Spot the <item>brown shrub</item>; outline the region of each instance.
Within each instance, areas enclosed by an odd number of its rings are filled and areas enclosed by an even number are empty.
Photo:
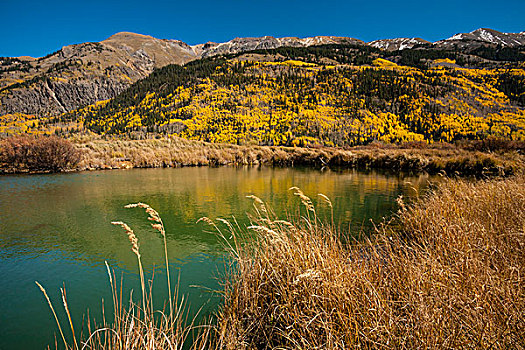
[[[74,145],[70,141],[54,136],[49,137],[45,136],[15,136],[4,139],[0,143],[0,165],[7,172],[44,171],[58,172],[73,168],[80,160],[80,153]]]

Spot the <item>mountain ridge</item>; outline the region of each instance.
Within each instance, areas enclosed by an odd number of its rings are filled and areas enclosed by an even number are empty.
[[[524,32],[516,33],[507,33],[501,32],[488,28],[480,28],[468,33],[458,33],[449,38],[438,41],[433,44],[437,46],[442,47],[453,45],[455,43],[460,42],[471,41],[480,42],[508,47],[520,46],[525,45],[525,36]]]
[[[236,38],[223,43],[208,42],[203,44],[189,45],[181,40],[171,39],[159,39],[149,35],[126,32],[119,32],[99,42],[90,42],[64,46],[60,50],[40,58],[21,57],[15,58],[0,58],[0,115],[12,113],[20,113],[44,116],[52,116],[93,103],[115,97],[133,83],[148,76],[156,69],[171,64],[184,64],[198,59],[223,55],[231,55],[256,50],[270,50],[283,47],[302,48],[321,45],[353,45],[395,52],[427,45],[441,49],[447,49],[504,45],[504,47],[514,47],[522,42],[525,46],[525,32],[517,33],[504,33],[489,29],[480,28],[469,33],[460,33],[446,39],[432,43],[419,38],[402,38],[377,40],[367,43],[355,38],[332,36],[318,36],[302,38],[294,37],[275,38],[271,36]]]

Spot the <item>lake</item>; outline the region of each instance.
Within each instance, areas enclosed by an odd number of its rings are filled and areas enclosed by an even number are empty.
[[[136,258],[122,228],[111,225],[111,221],[124,221],[134,229],[139,240],[141,255],[149,279],[154,271],[154,298],[160,307],[167,293],[166,288],[162,237],[151,228],[142,209],[124,209],[126,203],[147,202],[160,213],[166,227],[172,283],[180,279],[179,293],[186,296],[192,311],[202,307],[201,316],[207,316],[217,308],[221,300],[214,291],[220,289],[220,279],[227,257],[221,241],[206,223],[196,221],[201,217],[235,219],[243,226],[250,224],[247,215],[252,209],[252,201],[245,197],[252,194],[261,198],[282,217],[297,211],[299,201],[288,188],[296,186],[320,206],[319,216],[327,215],[317,194],[323,193],[332,199],[335,220],[344,233],[371,229],[370,220],[379,221],[397,210],[396,198],[400,195],[410,198],[427,188],[431,178],[426,175],[415,176],[346,170],[337,171],[294,168],[269,168],[202,167],[171,169],[140,169],[45,175],[0,176],[0,349],[38,349],[54,345],[55,321],[42,294],[34,282],[38,281],[45,287],[61,319],[66,322],[59,290],[65,283],[68,301],[77,330],[89,311],[89,317],[101,321],[102,298],[105,302],[106,318],[111,320],[111,294],[104,260],[108,262],[118,276],[123,275],[125,295],[134,288],[134,296],[140,295]]]

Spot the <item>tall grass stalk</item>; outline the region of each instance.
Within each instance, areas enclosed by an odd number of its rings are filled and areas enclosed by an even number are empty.
[[[68,348],[68,344],[67,343],[59,321],[53,306],[49,298],[45,289],[39,282],[35,281],[36,284],[39,288],[43,294],[46,299],[49,306],[52,312],[58,328],[62,339],[66,348]]]
[[[169,265],[167,247],[166,233],[164,225],[162,220],[160,216],[157,211],[147,204],[138,202],[140,203],[129,204],[124,207],[128,208],[132,208],[139,207],[144,209],[149,215],[148,220],[155,222],[151,224],[152,227],[160,232],[163,238],[166,268],[167,282],[169,301],[170,310],[170,314],[173,314],[173,301],[172,297],[170,277],[169,270]]]
[[[144,277],[144,273],[141,260],[141,256],[139,250],[138,239],[131,228],[123,222],[118,221],[116,222],[112,222],[113,225],[117,225],[122,227],[125,231],[130,241],[132,247],[131,248],[132,252],[137,256],[138,266],[139,273],[142,293],[142,307],[144,311],[145,322],[148,322],[146,318],[147,314],[146,310],[148,309],[146,302],[146,293],[147,295]]]
[[[79,336],[76,333],[68,305],[65,288],[61,288],[62,301],[71,330],[73,339],[72,343],[68,343],[63,333],[61,325],[50,300],[44,288],[37,281],[36,283],[43,293],[53,314],[66,349],[159,349],[170,349],[175,350],[187,348],[187,339],[194,330],[195,320],[200,310],[195,315],[193,319],[188,319],[188,307],[183,296],[179,302],[178,287],[173,296],[169,274],[168,255],[166,238],[164,225],[158,213],[148,205],[143,203],[138,203],[125,206],[129,208],[138,207],[144,208],[149,215],[148,219],[155,222],[151,226],[160,232],[164,241],[164,250],[166,261],[167,283],[169,294],[169,313],[154,308],[152,288],[153,276],[148,289],[146,285],[139,247],[139,241],[133,230],[125,222],[117,221],[111,223],[123,228],[131,244],[131,249],[137,258],[142,296],[142,302],[139,306],[133,302],[133,290],[130,291],[129,304],[125,305],[123,299],[123,279],[118,283],[115,277],[115,273],[105,261],[112,296],[113,308],[113,323],[107,323],[104,311],[104,305],[102,305],[103,320],[100,326],[92,324],[88,314],[86,326],[86,336],[81,332]],[[201,335],[197,334],[191,349],[205,349],[197,346],[210,343],[209,331],[204,327]],[[77,341],[77,335],[80,339],[80,346]]]

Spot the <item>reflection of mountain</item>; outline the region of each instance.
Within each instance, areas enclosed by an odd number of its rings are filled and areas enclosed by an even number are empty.
[[[426,185],[427,177],[386,176],[376,173],[364,174],[353,171],[339,172],[290,169],[194,168],[178,169],[156,169],[23,177],[3,177],[0,182],[10,183],[0,193],[0,240],[2,248],[0,256],[32,256],[51,251],[61,251],[74,259],[99,264],[105,259],[118,262],[120,266],[134,271],[136,262],[124,233],[109,223],[115,220],[126,221],[137,232],[145,265],[162,265],[162,240],[148,225],[145,213],[138,209],[123,209],[124,204],[140,201],[147,202],[159,211],[166,223],[171,260],[182,260],[199,253],[214,254],[222,252],[221,244],[208,226],[195,223],[201,216],[231,218],[233,214],[242,225],[247,223],[245,212],[250,211],[251,203],[245,196],[253,193],[266,201],[280,215],[297,209],[298,201],[288,190],[291,186],[298,186],[317,203],[317,193],[327,194],[334,203],[336,219],[345,228],[351,222],[354,228],[369,222],[369,217],[378,220],[395,208],[394,200],[398,194],[412,195],[411,187],[420,188]],[[319,213],[323,214],[322,206],[319,202]]]

